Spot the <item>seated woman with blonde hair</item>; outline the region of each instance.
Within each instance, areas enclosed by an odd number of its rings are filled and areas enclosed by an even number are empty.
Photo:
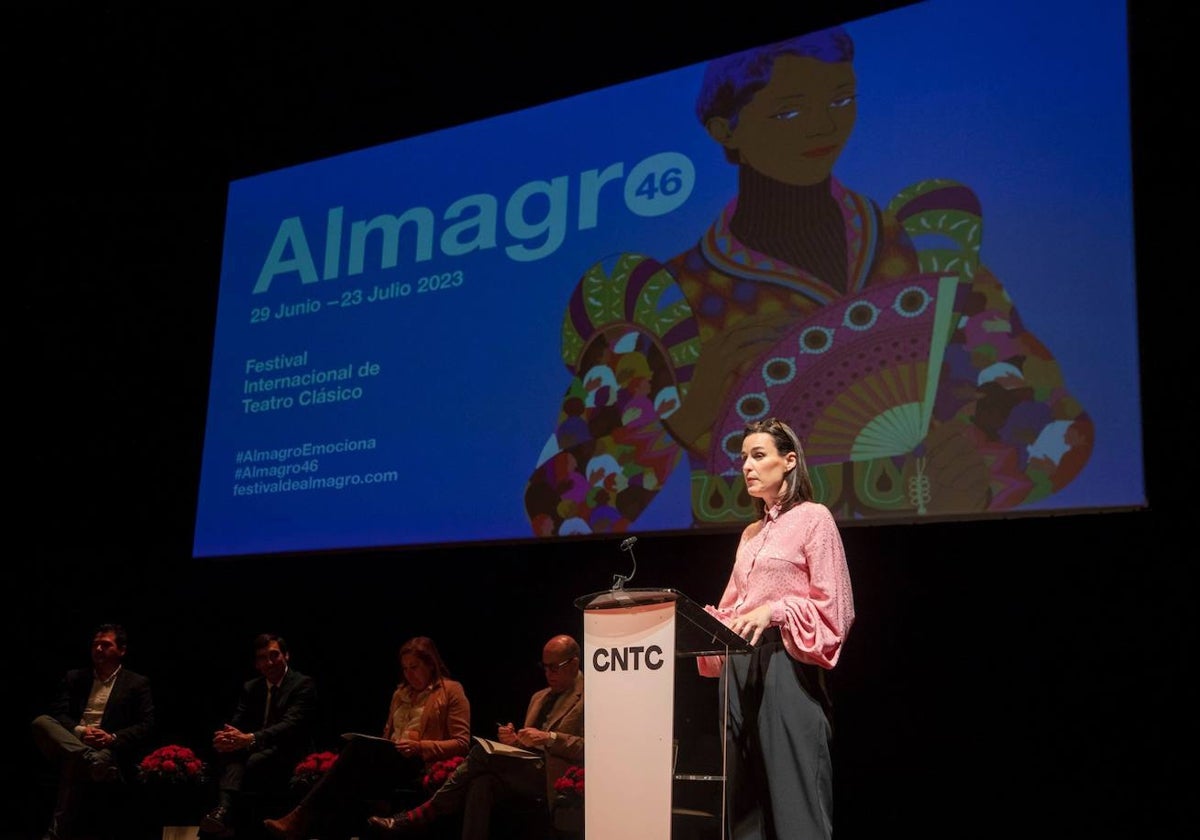
[[[264,820],[265,829],[274,837],[297,840],[314,836],[313,831],[327,821],[369,801],[390,798],[396,788],[419,779],[426,767],[438,761],[467,754],[470,742],[470,707],[462,683],[452,679],[433,641],[427,637],[415,637],[405,642],[398,651],[403,680],[393,692],[381,739],[364,736],[350,736],[330,769],[293,810],[280,818]]]

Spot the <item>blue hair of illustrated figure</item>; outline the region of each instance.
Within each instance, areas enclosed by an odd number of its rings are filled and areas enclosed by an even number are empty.
[[[814,58],[826,62],[852,62],[854,55],[854,43],[843,27],[832,27],[768,45],[754,48],[713,60],[707,66],[695,108],[696,115],[702,125],[706,126],[711,118],[718,117],[729,119],[731,127],[736,126],[739,112],[769,80],[777,57],[788,55]]]

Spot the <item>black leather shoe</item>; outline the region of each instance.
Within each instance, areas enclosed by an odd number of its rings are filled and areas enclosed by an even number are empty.
[[[202,833],[221,838],[232,837],[234,832],[230,824],[230,816],[228,808],[222,806],[218,806],[206,814],[201,821],[199,828]]]
[[[388,817],[370,816],[366,824],[380,836],[387,837],[400,837],[410,833],[413,823],[409,818],[406,812],[401,812]]]
[[[84,755],[89,767],[90,778],[95,782],[117,782],[121,780],[122,776],[119,768],[112,758],[111,754],[107,749],[98,751],[90,751]]]

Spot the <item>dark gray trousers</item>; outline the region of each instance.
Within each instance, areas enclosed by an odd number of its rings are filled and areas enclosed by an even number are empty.
[[[91,783],[89,766],[84,757],[93,753],[101,760],[112,761],[112,756],[108,750],[94,751],[81,741],[72,731],[65,728],[51,715],[39,715],[32,723],[33,739],[39,750],[59,771],[59,777],[55,807],[47,834],[53,837],[68,837],[78,816],[79,801],[82,787]]]
[[[722,700],[728,685],[728,708],[726,805],[729,835],[734,840],[828,840],[832,835],[832,726],[825,707],[824,677],[816,667],[794,661],[783,647],[777,628],[771,628],[752,654],[728,656],[721,683]]]
[[[532,802],[544,799],[546,794],[545,760],[490,754],[476,743],[464,761],[428,802],[434,814],[445,815],[460,811],[463,817],[462,840],[487,840],[491,834],[490,829],[493,807],[501,801],[520,799]]]

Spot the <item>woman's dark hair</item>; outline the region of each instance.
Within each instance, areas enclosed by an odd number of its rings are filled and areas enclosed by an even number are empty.
[[[772,44],[751,49],[713,60],[707,66],[695,107],[695,113],[701,124],[706,126],[712,117],[722,117],[729,120],[732,127],[736,127],[738,116],[743,107],[769,82],[776,59],[785,55],[815,58],[829,63],[853,61],[854,45],[849,34],[841,27],[833,27]]]
[[[783,512],[804,501],[812,500],[815,494],[801,445],[794,431],[786,423],[772,417],[749,423],[745,426],[743,437],[762,432],[771,436],[778,452],[783,456],[792,451],[797,455],[796,466],[784,476],[784,488],[778,500]],[[753,506],[759,519],[764,516],[766,508],[765,502],[760,498],[752,497]]]
[[[405,655],[414,655],[432,670],[433,677],[432,682],[436,682],[444,677],[449,677],[450,673],[432,639],[428,637],[421,636],[412,638],[402,644],[399,650],[398,659],[402,661]]]

